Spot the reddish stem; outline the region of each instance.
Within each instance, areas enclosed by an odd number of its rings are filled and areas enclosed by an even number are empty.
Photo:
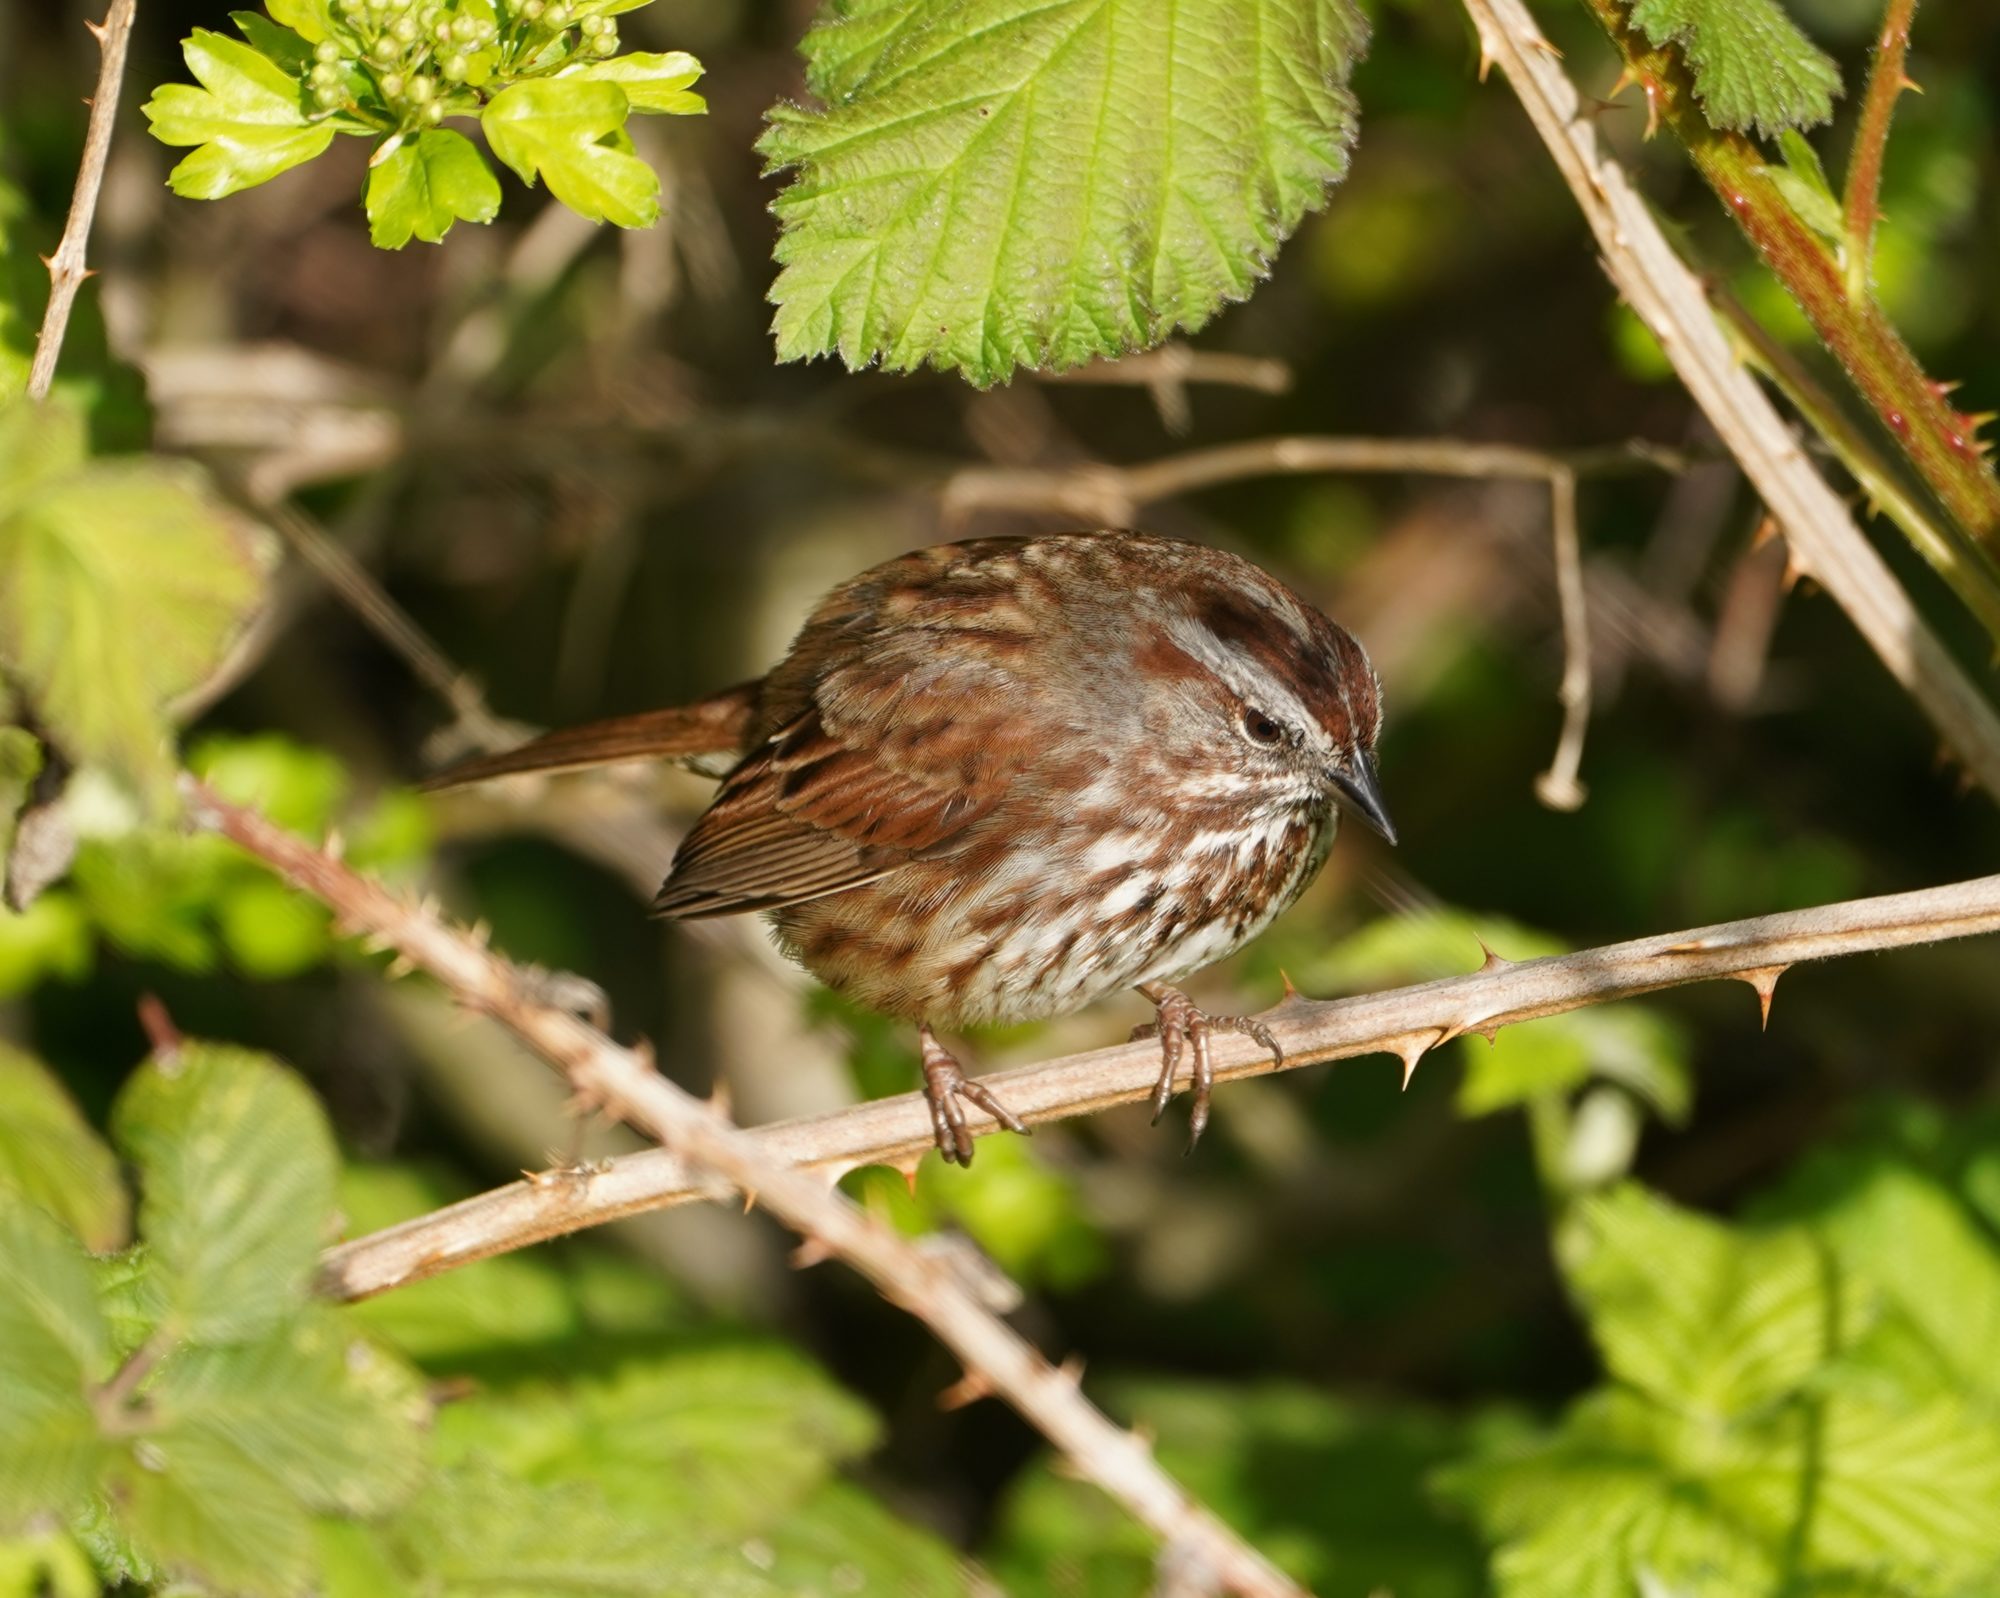
[[[1850,299],[1863,300],[1872,292],[1870,271],[1874,234],[1879,215],[1878,196],[1883,159],[1895,105],[1904,89],[1912,86],[1906,76],[1905,63],[1916,0],[1888,0],[1849,164],[1843,207],[1847,234],[1846,284]]]
[[[1694,164],[1847,373],[1859,393],[1948,513],[1988,550],[2000,550],[2000,488],[1976,436],[1976,422],[1947,403],[1945,389],[1929,378],[1865,285],[1859,298],[1851,298],[1840,264],[1824,241],[1798,217],[1768,174],[1768,157],[1748,136],[1712,128],[1697,104],[1686,65],[1675,48],[1654,46],[1630,24],[1624,0],[1584,0],[1623,56],[1625,79],[1643,85],[1661,120],[1686,147]]]

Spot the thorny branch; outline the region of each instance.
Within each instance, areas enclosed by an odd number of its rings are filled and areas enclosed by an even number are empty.
[[[104,176],[136,8],[136,0],[113,0],[103,24],[89,24],[101,47],[100,75],[91,106],[83,155],[63,235],[47,263],[51,278],[51,292],[37,340],[26,391],[29,398],[41,401],[49,392],[76,295],[89,271],[85,265],[87,243]]]
[[[1847,235],[1844,264],[1847,294],[1851,300],[1864,301],[1872,292],[1871,271],[1874,234],[1879,215],[1879,189],[1882,164],[1896,102],[1904,91],[1914,86],[1906,76],[1905,65],[1916,0],[1888,0],[1847,172],[1843,208]]]
[[[1615,286],[1655,334],[1683,380],[1783,528],[1798,564],[1842,606],[1901,687],[1911,694],[1977,783],[2000,797],[2000,717],[1928,626],[1835,494],[1820,477],[1764,393],[1738,364],[1694,277],[1673,249],[1620,165],[1606,153],[1576,89],[1520,0],[1461,0],[1477,30],[1484,56],[1501,67],[1586,217]]]
[[[1749,982],[1766,1005],[1780,973],[1791,964],[2000,931],[2000,875],[1949,886],[1750,919],[1519,963],[1494,958],[1472,974],[1350,999],[1314,1002],[1294,995],[1265,1017],[1285,1054],[1278,1068],[1252,1039],[1218,1034],[1214,1043],[1217,1079],[1223,1081],[1371,1054],[1400,1056],[1407,1076],[1428,1049],[1456,1037],[1695,982],[1733,978]],[[323,1255],[319,1287],[337,1300],[365,1298],[509,1250],[647,1210],[715,1196],[701,1169],[669,1151],[645,1151],[582,1174],[532,1177],[330,1249]],[[866,1164],[912,1169],[933,1144],[929,1116],[920,1094],[910,1093],[811,1118],[769,1125],[747,1135],[767,1162],[811,1171],[828,1182]],[[986,1078],[1010,1107],[1031,1124],[1078,1117],[1146,1099],[1158,1074],[1158,1046],[1147,1041],[1040,1063]],[[983,1115],[973,1116],[975,1134],[996,1130]]]
[[[976,1273],[899,1235],[818,1177],[771,1158],[757,1140],[657,1072],[647,1051],[623,1047],[576,1017],[537,998],[516,968],[424,907],[411,905],[255,813],[227,803],[190,777],[182,782],[195,822],[228,837],[330,909],[344,928],[378,942],[443,983],[463,1005],[490,1014],[566,1077],[581,1104],[617,1115],[701,1171],[710,1190],[732,1188],[770,1211],[804,1238],[800,1263],[838,1256],[868,1278],[889,1300],[924,1321],[966,1366],[960,1396],[1001,1396],[1042,1432],[1082,1478],[1092,1481],[1160,1537],[1169,1556],[1208,1570],[1221,1589],[1251,1598],[1299,1598],[1302,1591],[1166,1474],[1143,1439],[1113,1423],[1084,1396],[1076,1370],[1053,1365],[990,1308]]]

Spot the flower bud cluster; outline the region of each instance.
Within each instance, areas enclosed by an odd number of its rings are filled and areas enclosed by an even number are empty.
[[[333,0],[334,14],[344,26],[345,39],[328,38],[318,42],[307,80],[317,105],[330,111],[352,103],[351,75],[362,70],[371,76],[381,97],[403,125],[434,124],[443,118],[442,98],[468,79],[476,54],[496,48],[501,31],[494,21],[469,11],[458,11],[438,0]]]

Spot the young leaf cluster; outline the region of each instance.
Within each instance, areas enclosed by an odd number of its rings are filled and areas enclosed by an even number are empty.
[[[31,1519],[61,1525],[104,1582],[187,1580],[202,1590],[254,1593],[298,1592],[312,1579],[311,1530],[317,1517],[380,1514],[407,1496],[420,1478],[426,1406],[411,1368],[307,1296],[318,1249],[331,1231],[338,1164],[324,1118],[305,1084],[265,1058],[222,1046],[188,1043],[140,1068],[113,1109],[114,1137],[140,1178],[137,1244],[94,1254],[123,1240],[127,1212],[110,1154],[89,1133],[45,1070],[16,1053],[0,1058],[0,1088],[56,1134],[51,1147],[22,1138],[0,1145],[0,1477],[0,1530],[18,1530]],[[87,1205],[70,1189],[53,1208],[46,1204],[57,1172],[89,1182]]]
[[[325,1117],[303,1082],[267,1057],[188,1041],[139,1069],[111,1115],[116,1145],[140,1177],[136,1240],[117,1162],[42,1064],[0,1049],[0,1587],[20,1569],[23,1591],[94,1592],[120,1582],[183,1594],[443,1598],[539,1593],[780,1598],[848,1591],[964,1592],[967,1581],[950,1550],[900,1521],[836,1474],[877,1437],[875,1417],[800,1356],[769,1343],[700,1326],[654,1273],[585,1248],[560,1267],[544,1255],[499,1260],[342,1312],[309,1297],[317,1255],[345,1210],[357,1225],[382,1224],[449,1199],[431,1180],[396,1168],[340,1170]],[[424,1395],[426,1374],[466,1395],[435,1408]]]
[[[781,221],[775,329],[781,359],[836,353],[851,366],[955,368],[980,385],[1003,380],[1020,366],[1058,370],[1154,344],[1175,328],[1199,328],[1226,302],[1246,298],[1283,242],[1345,172],[1357,119],[1347,80],[1366,43],[1366,26],[1349,0],[1187,0],[1167,10],[1142,0],[847,0],[830,8],[803,43],[810,87],[822,105],[776,107],[760,147],[774,170],[793,174],[773,208]]]
[[[1559,1253],[1613,1381],[1577,1402],[1552,1436],[1447,1474],[1450,1491],[1473,1509],[1499,1547],[1494,1566],[1502,1598],[1587,1598],[1646,1591],[1869,1595],[1873,1598],[1936,1598],[1991,1589],[2000,1576],[2000,1412],[1990,1363],[2000,1325],[2000,1254],[1960,1202],[1931,1176],[1906,1167],[1865,1170],[1809,1203],[1791,1205],[1792,1225],[1729,1228],[1629,1186],[1584,1202],[1558,1236]]]
[[[625,124],[632,113],[697,114],[706,107],[691,87],[702,70],[686,53],[622,53],[617,17],[644,0],[269,0],[268,14],[233,12],[240,39],[198,28],[182,46],[197,85],[162,85],[144,108],[161,142],[194,148],[169,174],[175,193],[211,200],[263,182],[318,156],[341,134],[373,142],[365,203],[375,244],[399,249],[413,237],[435,243],[458,221],[489,223],[498,212],[502,193],[496,176],[473,142],[444,123],[476,117],[493,153],[530,185],[542,180],[557,199],[588,218],[630,228],[650,226],[659,216],[658,177],[636,153]]]
[[[1837,65],[1799,29],[1777,0],[1635,0],[1629,21],[1656,46],[1676,45],[1685,56],[1706,118],[1716,128],[1741,132],[1754,129],[1767,136],[1828,122],[1842,83]]]

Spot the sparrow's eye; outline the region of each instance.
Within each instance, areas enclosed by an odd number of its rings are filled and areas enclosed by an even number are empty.
[[[1283,738],[1283,729],[1280,723],[1264,712],[1254,707],[1246,707],[1243,712],[1241,722],[1245,735],[1254,743],[1265,746],[1276,746]]]

